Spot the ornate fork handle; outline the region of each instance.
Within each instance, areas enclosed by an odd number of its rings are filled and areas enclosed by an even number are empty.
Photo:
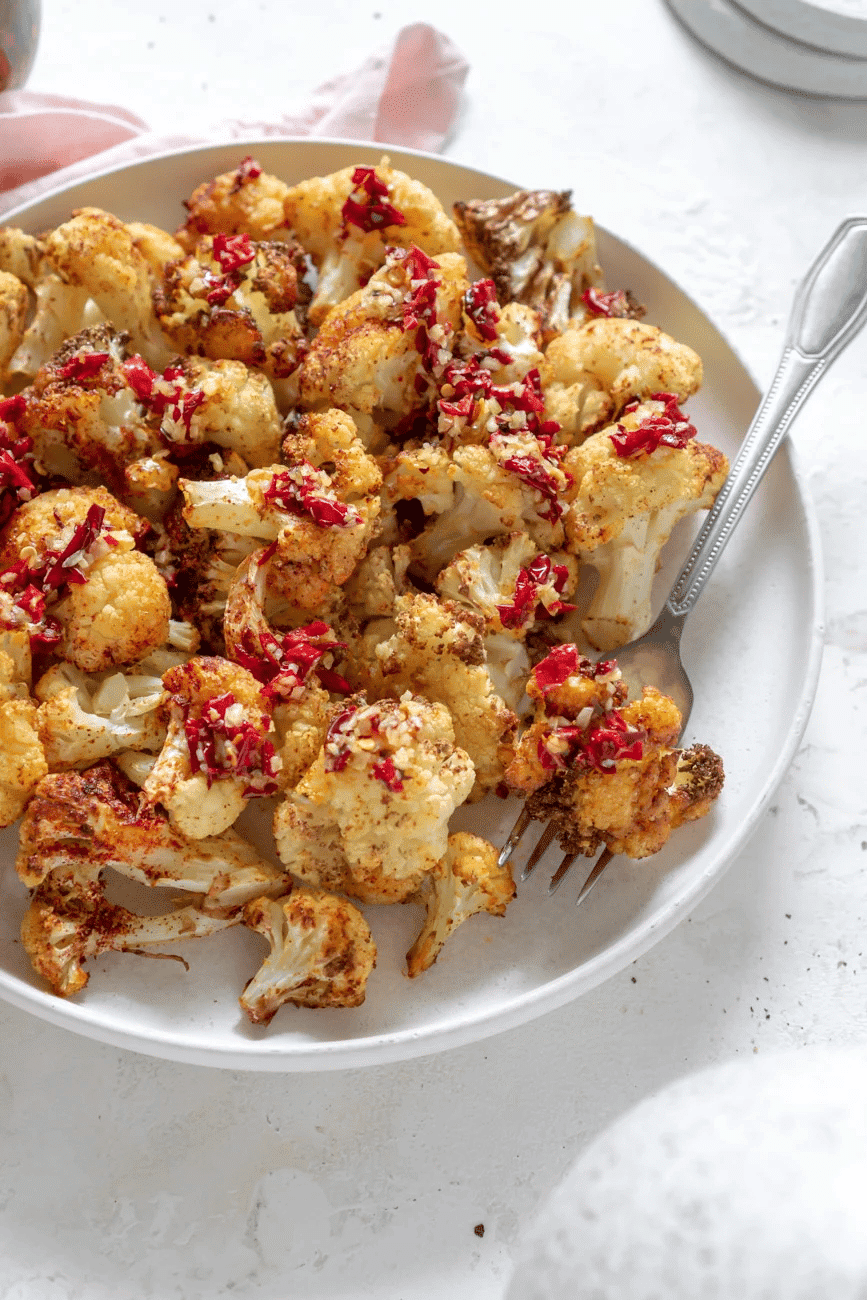
[[[750,426],[730,472],[672,588],[665,607],[673,614],[683,616],[692,609],[740,518],[792,422],[823,373],[861,327],[867,315],[867,217],[857,216],[844,221],[815,261],[800,286],[794,302],[783,352],[773,381]]]

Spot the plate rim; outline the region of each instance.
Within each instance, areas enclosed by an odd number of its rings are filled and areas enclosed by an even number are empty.
[[[583,965],[532,988],[511,995],[493,1015],[480,1011],[420,1029],[410,1028],[358,1038],[290,1043],[276,1039],[246,1040],[244,1047],[183,1043],[181,1034],[154,1029],[146,1033],[106,1023],[84,1004],[63,1000],[0,968],[0,997],[20,1010],[81,1037],[174,1062],[253,1072],[313,1073],[396,1063],[483,1041],[553,1012],[604,983],[647,952],[678,925],[716,885],[751,839],[792,761],[808,723],[816,695],[824,647],[824,585],[821,534],[815,509],[793,440],[787,437],[775,458],[787,462],[801,518],[808,561],[810,631],[799,695],[783,743],[747,816],[728,835],[700,877],[652,917],[641,936],[625,933]],[[476,174],[505,187],[520,188],[513,181],[434,153],[362,139],[311,136],[267,137],[252,136],[230,141],[210,141],[168,149],[131,162],[119,163],[52,188],[0,215],[0,224],[6,225],[74,189],[158,162],[202,154],[280,146],[333,146],[417,159]],[[664,268],[623,237],[597,222],[597,229],[639,257],[682,295],[731,351],[760,400],[760,390],[752,370],[724,332],[685,289]]]

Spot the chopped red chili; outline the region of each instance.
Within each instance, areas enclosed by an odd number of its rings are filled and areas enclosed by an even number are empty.
[[[402,212],[389,202],[389,187],[378,178],[374,169],[369,167],[356,167],[351,175],[354,188],[342,206],[342,227],[345,234],[348,225],[354,225],[366,233],[392,225],[406,225],[406,219]]]

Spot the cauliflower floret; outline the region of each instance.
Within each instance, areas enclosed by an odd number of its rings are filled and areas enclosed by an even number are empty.
[[[44,255],[44,248],[41,240],[17,227],[0,226],[0,270],[10,273],[31,288],[35,288],[40,272]]]
[[[156,320],[151,298],[152,278],[148,262],[136,245],[127,227],[114,215],[93,206],[74,210],[72,217],[45,236],[44,245],[47,261],[65,283],[82,288],[95,302],[105,318],[117,329],[128,332],[136,349],[155,367],[162,368],[170,359],[169,349]]]
[[[185,250],[170,233],[150,223],[138,222],[127,222],[126,228],[136,248],[144,258],[148,265],[155,281],[159,281],[162,277],[167,264],[180,258],[184,255]]]
[[[449,836],[447,852],[435,870],[424,877],[416,899],[426,907],[427,914],[424,926],[407,954],[407,973],[412,979],[432,966],[449,936],[470,916],[483,912],[498,916],[504,915],[508,904],[515,898],[516,890],[508,863],[502,866],[497,863],[498,851],[491,843],[475,835],[459,832]]]
[[[573,609],[562,597],[572,595],[577,582],[577,564],[573,557],[557,552],[550,556],[540,553],[526,533],[517,532],[489,544],[475,546],[459,553],[437,577],[434,587],[442,600],[479,616],[484,620],[484,636],[487,667],[497,693],[514,712],[520,712],[530,665],[524,643],[539,619],[548,619]]]
[[[26,624],[46,644],[56,645],[63,657],[84,671],[96,672],[111,666],[134,662],[168,640],[171,608],[166,584],[150,557],[132,548],[145,523],[103,488],[75,488],[46,491],[18,508],[0,534],[0,568],[5,569],[0,614],[5,625]]]
[[[166,697],[160,673],[154,673],[147,661],[121,672],[110,670],[96,674],[83,674],[71,664],[59,663],[49,668],[35,684],[34,694],[39,703],[37,716],[39,731],[50,771],[61,771],[73,767],[85,767],[124,750],[159,752],[165,740],[166,726],[159,709]]]
[[[8,698],[0,701],[0,827],[10,826],[23,812],[40,780],[47,774],[48,767],[37,727],[37,712],[35,704],[28,698]]]
[[[150,806],[161,804],[172,823],[183,834],[196,839],[220,834],[237,819],[250,798],[276,793],[279,762],[274,752],[270,702],[251,673],[241,666],[220,658],[197,656],[164,672],[163,684],[169,696],[167,738],[142,790]]]
[[[302,417],[296,433],[289,435],[284,444],[285,463],[251,471],[245,478],[208,482],[181,480],[185,500],[184,517],[192,528],[218,528],[276,543],[269,560],[269,574],[275,588],[301,608],[314,608],[328,597],[330,590],[346,581],[366,551],[380,511],[380,473],[373,459],[364,452],[351,419],[340,411],[326,411]]]
[[[524,530],[541,550],[548,553],[561,547],[565,537],[562,517],[567,508],[562,498],[570,482],[558,461],[530,433],[492,439],[490,446],[471,445],[455,447],[446,472],[453,485],[452,501],[410,544],[413,568],[432,583],[438,573],[460,551],[491,538]]]
[[[238,1002],[254,1024],[268,1024],[281,1004],[316,1008],[360,1006],[364,1001],[367,981],[376,964],[376,947],[368,925],[360,911],[347,900],[310,887],[293,885],[292,892],[282,898],[258,898],[244,907],[243,924],[266,937],[272,950],[247,985]]]
[[[346,300],[384,264],[387,248],[416,246],[431,257],[460,250],[460,234],[430,189],[390,166],[388,158],[383,157],[377,167],[349,167],[325,177],[312,177],[289,189],[284,202],[285,219],[311,255],[318,271],[318,284],[310,309],[310,320],[318,327],[330,308]]]
[[[478,800],[498,785],[511,758],[518,719],[495,689],[486,657],[481,617],[425,594],[399,596],[395,603],[395,631],[387,638],[378,632],[370,674],[372,688],[381,694],[412,690],[447,707],[452,717],[457,743],[468,753],[476,772],[471,798]]]
[[[24,283],[11,273],[0,269],[0,391],[8,380],[10,363],[24,337],[29,299],[27,288]]]
[[[445,253],[432,260],[414,248],[389,250],[385,263],[363,287],[330,311],[313,340],[299,370],[300,403],[305,410],[337,407],[351,414],[367,446],[380,451],[388,432],[420,406],[428,393],[430,372],[448,360],[452,343],[461,323],[462,301],[469,284],[465,260],[457,253]]]
[[[108,867],[136,882],[153,887],[171,886],[196,895],[204,911],[214,916],[230,916],[255,897],[286,892],[286,875],[266,860],[231,828],[216,836],[194,839],[177,831],[164,814],[143,804],[139,788],[107,760],[86,770],[47,775],[39,782],[22,823],[16,869],[25,886],[34,890],[51,874],[96,882]]]
[[[88,984],[89,974],[82,968],[85,961],[111,951],[140,953],[143,947],[190,938],[205,937],[238,923],[240,917],[221,918],[205,913],[197,905],[188,905],[159,916],[140,916],[121,906],[107,902],[100,881],[82,881],[73,876],[52,873],[35,891],[22,923],[21,940],[33,967],[58,997],[71,997]]]
[[[192,412],[188,437],[191,442],[209,442],[238,453],[250,467],[268,466],[277,459],[280,449],[283,422],[277,407],[273,388],[265,374],[248,368],[242,361],[227,359],[209,361],[195,356],[183,360],[182,388],[188,393],[203,394]]]
[[[457,746],[448,709],[406,692],[401,698],[368,705],[363,695],[353,697],[345,706],[335,706],[323,749],[310,769],[276,809],[274,832],[281,861],[293,874],[306,881],[369,903],[392,903],[407,900],[418,888],[422,879],[446,853],[448,818],[469,794],[475,776],[469,756]]]
[[[212,359],[234,359],[264,370],[272,378],[285,378],[295,370],[305,342],[300,314],[307,296],[302,255],[297,246],[275,241],[254,242],[247,234],[202,236],[193,252],[167,266],[162,282],[154,292],[154,304],[162,328],[179,351]]]
[[[289,190],[287,185],[276,177],[263,171],[254,158],[245,156],[237,168],[200,184],[184,203],[189,215],[185,223],[177,232],[177,238],[186,251],[193,251],[201,235],[246,233],[255,241],[284,240],[291,237],[284,207]]]
[[[538,700],[537,718],[522,736],[504,781],[513,791],[526,794],[526,812],[532,817],[549,823],[566,853],[592,856],[603,846],[613,853],[640,859],[658,851],[678,825],[706,814],[724,784],[721,761],[705,745],[686,752],[676,749],[682,718],[674,702],[653,687],[644,687],[641,698],[624,703],[625,691],[614,661],[594,665],[569,644],[560,646],[534,668],[527,691]]]
[[[65,341],[36,374],[29,389],[25,390],[26,406],[17,424],[33,441],[37,456],[50,474],[60,475],[75,483],[92,482],[94,472],[114,493],[123,494],[127,485],[126,470],[133,461],[159,453],[161,445],[124,367],[129,357],[129,336],[105,324],[84,329]]]
[[[321,749],[331,712],[332,691],[349,694],[350,686],[334,669],[335,659],[346,648],[321,619],[288,631],[272,627],[265,613],[269,603],[267,552],[259,551],[241,565],[228,596],[224,624],[227,657],[249,668],[273,703],[275,745],[280,762],[278,781],[282,789],[294,786]]]
[[[567,453],[564,466],[574,478],[566,520],[567,548],[598,571],[601,580],[581,621],[582,631],[594,648],[607,652],[641,635],[650,626],[652,586],[662,550],[678,520],[711,506],[728,473],[728,462],[722,451],[694,439],[695,430],[679,410],[672,394],[657,394],[658,399],[630,409],[616,427],[601,430]]]
[[[671,392],[681,402],[699,390],[702,380],[702,363],[697,354],[656,327],[633,319],[594,318],[566,330],[548,346],[540,371],[547,418],[560,424],[559,440],[577,444],[583,436],[609,422],[634,398],[645,399],[659,391]]]
[[[504,199],[461,202],[454,204],[454,214],[469,253],[482,271],[493,279],[501,303],[516,300],[539,310],[547,338],[563,330],[580,305],[581,296],[588,288],[603,283],[597,257],[594,225],[590,217],[578,215],[571,206],[571,192],[519,191]]]

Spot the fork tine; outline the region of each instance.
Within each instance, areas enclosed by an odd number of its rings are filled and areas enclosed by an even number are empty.
[[[503,848],[498,856],[498,865],[503,866],[508,861],[527,829],[532,820],[531,816],[524,807],[517,819]]]
[[[529,857],[522,873],[522,880],[526,880],[540,859],[553,841],[557,833],[552,824],[548,823]]]
[[[586,897],[610,861],[612,860],[613,854],[606,848],[600,855],[583,884],[576,899],[575,906],[580,905]]]
[[[577,856],[577,852],[565,855],[556,871],[552,877],[549,885],[548,892],[549,896],[555,893],[559,887]]]

